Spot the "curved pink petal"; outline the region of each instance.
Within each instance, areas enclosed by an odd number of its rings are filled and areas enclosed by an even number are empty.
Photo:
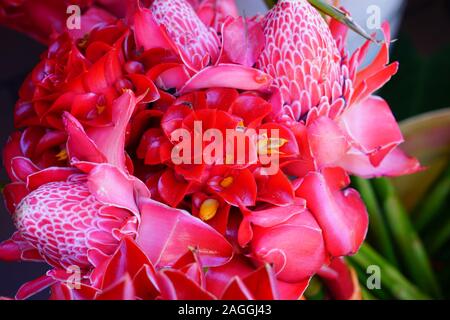
[[[128,274],[131,278],[135,277],[144,265],[151,265],[151,262],[131,238],[125,237],[121,242],[117,250],[105,263],[107,265],[100,267],[100,272],[94,271],[91,277],[96,282],[95,285],[99,288],[108,288],[118,283]]]
[[[64,113],[63,118],[64,123],[66,131],[68,135],[67,146],[67,151],[69,155],[69,160],[75,159],[81,161],[86,161],[94,163],[102,163],[106,162],[106,158],[91,139],[87,135],[84,129],[75,117],[68,113]]]
[[[201,89],[216,87],[227,88],[232,88],[244,90],[248,90],[267,91],[273,79],[268,74],[253,68],[231,64],[219,64],[219,65],[206,68],[201,71],[189,80],[184,87],[180,90],[180,94],[184,94],[190,92]]]
[[[111,287],[104,290],[97,295],[95,299],[98,300],[135,300],[136,296],[135,295],[134,284],[133,286],[132,280],[127,273],[120,282]]]
[[[140,5],[135,14],[134,19],[134,28],[136,40],[138,47],[142,47],[146,50],[158,48],[172,49],[172,45],[167,35],[161,28],[155,20],[152,13],[150,9],[141,8]]]
[[[19,132],[14,132],[8,139],[4,147],[2,157],[4,167],[7,173],[9,178],[14,181],[17,181],[12,169],[11,163],[13,158],[20,156],[24,156],[20,144],[22,134]]]
[[[368,224],[368,215],[364,204],[357,191],[350,189],[344,189],[349,185],[350,181],[345,171],[339,168],[328,168],[318,172],[311,172],[304,178],[300,186],[297,190],[296,194],[306,200],[308,208],[313,214],[322,229],[325,242],[326,248],[331,255],[335,257],[348,255],[356,253],[364,240],[367,232]]]
[[[87,184],[90,191],[98,200],[104,204],[126,209],[132,212],[137,216],[139,216],[139,210],[136,201],[137,196],[135,187],[136,185],[135,179],[128,176],[116,167],[108,164],[102,164],[95,167],[89,174]],[[145,195],[149,197],[149,192]]]
[[[268,263],[272,264],[279,280],[295,283],[302,281],[311,277],[320,269],[327,259],[322,231],[313,216],[308,211],[304,211],[281,224],[267,228],[256,226],[253,229],[253,239],[251,243],[252,256],[261,263]]]
[[[165,205],[149,199],[142,199],[140,204],[141,220],[136,241],[155,266],[171,266],[192,248],[196,248],[203,266],[219,266],[229,261],[233,254],[232,247],[224,237],[208,225],[184,211],[172,208]]]
[[[239,17],[239,11],[236,4],[235,0],[204,0],[197,6],[192,6],[195,8],[198,15],[205,25],[210,26],[219,31],[220,31],[222,23],[229,17],[235,18]],[[198,2],[198,0],[192,0]]]
[[[231,62],[250,67],[254,66],[265,46],[265,38],[262,26],[260,22],[253,21],[242,17],[240,17],[226,23],[223,30],[223,46],[225,55]]]
[[[20,287],[16,295],[16,299],[19,300],[24,300],[46,289],[56,283],[57,281],[51,277],[47,275],[44,275],[36,279],[26,283]]]
[[[160,290],[161,294],[161,298],[165,300],[213,300],[214,298],[211,294],[206,291],[180,271],[176,270],[163,270],[158,275],[158,283]]]
[[[382,98],[371,96],[366,100],[350,107],[342,114],[339,120],[340,126],[348,135],[364,152],[368,154],[373,165],[377,166],[387,154],[404,141],[402,134],[388,104]]]
[[[29,191],[27,188],[25,183],[19,182],[14,182],[5,186],[3,190],[2,191],[6,206],[8,210],[11,214],[14,213],[21,200],[27,195],[28,195]]]
[[[248,259],[242,256],[235,255],[232,260],[222,266],[210,268],[207,271],[205,276],[206,280],[206,287],[208,291],[212,293],[217,297],[222,297],[225,290],[234,277],[244,277],[252,273],[255,269]]]
[[[334,273],[334,276],[321,276],[321,277],[331,294],[333,299],[342,300],[362,300],[361,291],[358,279],[355,271],[349,266],[348,266],[343,258],[335,258],[333,260],[328,268]]]
[[[48,183],[53,182],[65,181],[71,176],[79,172],[76,168],[60,167],[51,167],[32,174],[28,176],[26,181],[27,183],[27,187],[30,191],[35,190],[41,186]]]
[[[232,281],[223,294],[221,298],[224,300],[236,300],[244,297],[249,300],[279,300],[279,295],[276,276],[271,266],[267,265],[261,267],[257,270],[242,278],[241,284],[237,277]]]
[[[418,160],[405,154],[398,146],[386,156],[378,166],[374,166],[371,162],[368,156],[362,153],[358,150],[352,150],[337,164],[347,171],[355,175],[366,178],[373,178],[386,176],[387,177],[394,177],[411,174],[421,171],[423,168]]]
[[[327,117],[319,117],[308,126],[307,130],[309,147],[316,162],[319,169],[326,166],[335,164],[337,162],[345,155],[350,146],[345,135],[336,122]]]
[[[112,126],[101,128],[92,128],[86,131],[89,137],[90,137],[100,151],[106,158],[109,164],[111,164],[119,168],[124,171],[126,171],[125,165],[126,161],[124,152],[125,146],[126,130],[136,106],[136,99],[132,91],[126,90],[124,94],[113,102],[112,109]]]
[[[17,180],[24,182],[26,182],[28,176],[39,171],[39,169],[30,159],[23,157],[16,157],[11,160],[11,165],[12,171]]]

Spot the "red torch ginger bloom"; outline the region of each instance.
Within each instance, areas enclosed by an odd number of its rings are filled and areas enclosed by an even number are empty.
[[[126,160],[124,151],[126,127],[137,103],[131,93],[127,92],[114,102],[113,120],[115,125],[85,132],[80,123],[68,113],[63,116],[68,135],[67,150],[70,160],[74,167],[68,168],[51,167],[40,171],[29,159],[22,157],[14,157],[11,161],[12,174],[16,181],[5,188],[6,197],[12,210],[18,231],[15,236],[0,245],[0,256],[5,260],[44,260],[56,268],[54,272],[23,286],[17,294],[17,298],[25,298],[59,280],[68,268],[74,265],[83,271],[83,284],[102,290],[101,284],[95,275],[97,270],[107,258],[115,252],[121,240],[126,236],[134,239],[152,259],[154,265],[160,267],[170,266],[193,247],[198,247],[199,256],[204,266],[218,266],[229,260],[232,254],[231,247],[225,239],[210,227],[185,212],[167,207],[150,199],[150,194],[142,182],[127,173]],[[177,245],[172,239],[185,234],[183,243]],[[155,225],[154,220],[159,220],[162,224]]]
[[[177,0],[175,1],[154,1],[150,9],[142,8],[138,6],[133,17],[133,23],[137,46],[147,51],[162,49],[176,56],[180,61],[162,64],[158,69],[164,71],[159,80],[165,89],[174,88],[182,94],[201,89],[217,87],[264,91],[268,89],[271,82],[271,77],[262,71],[252,68],[254,63],[243,63],[230,60],[225,58],[227,49],[232,50],[232,44],[224,45],[226,33],[234,31],[225,27],[221,39],[215,30],[205,25],[195,11],[189,2],[185,0]],[[261,41],[255,42],[248,42],[247,49],[251,52],[259,52],[257,48],[261,47]],[[248,31],[243,23],[237,26],[239,33],[244,34]],[[167,83],[171,83],[173,87],[167,87]],[[257,30],[249,33],[254,34]]]
[[[234,1],[187,0],[130,2],[125,16],[123,1],[101,0],[88,3],[106,5],[115,17],[98,13],[94,6],[85,12],[83,30],[59,35],[22,86],[14,113],[17,132],[12,134],[3,152],[3,163],[12,182],[3,189],[6,202],[18,231],[0,246],[0,259],[9,261],[24,260],[46,261],[55,269],[21,287],[16,297],[22,299],[51,286],[52,299],[300,299],[313,275],[321,275],[335,299],[359,298],[354,273],[338,258],[356,253],[367,234],[368,220],[366,209],[357,191],[350,188],[349,173],[367,177],[400,175],[417,171],[421,166],[398,148],[404,140],[386,101],[371,95],[397,72],[398,63],[389,64],[389,26],[383,26],[385,41],[376,59],[360,70],[369,42],[350,57],[344,48],[346,29],[334,19],[328,24],[306,0],[282,0],[262,19],[238,17]],[[81,271],[74,290],[68,270],[74,266]],[[43,1],[42,8],[51,13],[56,6]],[[31,2],[22,0],[18,9],[29,10]],[[42,37],[42,29],[36,29],[35,36]]]
[[[70,5],[74,5],[79,6],[82,20],[80,24],[80,30],[72,30],[73,34],[82,36],[87,32],[99,25],[113,23],[117,18],[116,13],[124,10],[123,5],[120,0],[74,1],[55,1],[43,0],[39,1],[25,0],[14,1],[8,0],[2,0],[0,3],[0,23],[16,30],[26,33],[41,42],[47,44],[51,43],[54,38],[65,31],[68,18],[67,10]]]
[[[132,239],[124,238],[116,252],[102,264],[96,277],[102,284],[102,291],[83,285],[77,289],[73,289],[63,281],[55,283],[51,288],[52,294],[50,299],[61,300],[71,300],[88,299],[102,300],[109,299],[132,300],[136,299],[145,300],[161,299],[166,300],[259,300],[286,299],[296,299],[300,297],[307,286],[307,282],[294,285],[277,280],[270,265],[254,268],[245,257],[239,256],[223,266],[209,268],[205,270],[196,250],[194,249],[179,259],[171,269],[163,269],[155,268],[152,262]]]
[[[263,174],[264,166],[261,161],[263,155],[279,159],[293,159],[299,152],[293,133],[285,126],[269,122],[263,123],[264,118],[271,113],[271,105],[262,98],[252,94],[240,94],[234,89],[212,89],[204,91],[200,91],[180,97],[166,110],[152,116],[155,120],[153,127],[140,129],[147,130],[143,133],[136,153],[138,158],[143,160],[144,165],[137,163],[137,174],[144,180],[155,195],[170,206],[183,206],[188,197],[192,195],[193,213],[210,222],[219,213],[223,214],[219,222],[223,225],[218,229],[225,230],[229,206],[253,206],[259,201],[284,206],[293,202],[293,188],[288,178],[280,170],[277,163],[266,163],[267,166],[274,166],[271,174]],[[174,158],[172,152],[185,143],[189,152],[189,164]],[[219,141],[211,138],[205,139],[205,135],[212,130],[221,136]],[[188,140],[179,141],[179,130],[186,132]],[[142,117],[147,117],[145,112],[136,115],[134,121],[140,123]],[[210,154],[212,145],[218,153]],[[198,152],[194,150],[195,144],[201,146]],[[241,148],[239,140],[246,142]],[[272,132],[276,132],[277,136],[272,136]],[[200,122],[201,128],[197,127]]]

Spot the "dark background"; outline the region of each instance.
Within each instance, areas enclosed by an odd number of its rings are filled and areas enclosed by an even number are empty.
[[[396,116],[400,120],[428,111],[450,107],[450,0],[409,0],[400,33],[393,49],[391,60],[397,60],[401,62],[399,74],[379,93],[388,100]],[[9,134],[13,131],[12,118],[12,112],[19,88],[25,77],[39,61],[40,55],[46,48],[21,34],[0,27],[0,41],[1,45],[0,56],[0,119],[1,123],[0,146],[3,147]],[[8,263],[0,262],[0,296],[13,296],[21,284],[43,274],[47,268],[44,264],[30,263]],[[2,203],[0,209],[0,242],[6,239],[14,232],[14,227],[8,214]],[[0,184],[8,181],[2,166],[0,174]]]

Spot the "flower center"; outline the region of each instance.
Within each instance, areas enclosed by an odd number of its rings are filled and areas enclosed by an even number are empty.
[[[221,187],[226,188],[227,188],[233,184],[234,180],[235,179],[231,176],[224,178],[220,183]]]
[[[218,200],[214,199],[207,199],[201,204],[200,209],[199,217],[204,221],[208,221],[214,218],[220,205]]]

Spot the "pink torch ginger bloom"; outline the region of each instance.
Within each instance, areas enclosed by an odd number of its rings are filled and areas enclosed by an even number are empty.
[[[347,67],[341,65],[341,56],[327,24],[321,15],[305,0],[282,0],[266,15],[263,22],[266,41],[266,46],[257,63],[257,67],[270,75],[274,78],[274,84],[281,93],[283,107],[282,114],[296,120],[298,119],[312,108],[317,107],[326,100],[330,105],[342,103],[342,99],[349,99],[351,84],[347,83],[349,76]]]
[[[204,25],[190,4],[183,0],[166,1],[164,0],[155,0],[151,7],[155,21],[164,26],[174,42],[179,47],[182,56],[189,60],[193,68],[199,70],[218,60],[220,47],[219,39],[215,31],[210,29]]]
[[[39,279],[23,286],[17,294],[17,298],[25,298],[66,277],[65,268],[75,265],[83,271],[83,283],[98,290],[102,290],[102,284],[95,271],[114,253],[123,237],[130,237],[140,244],[155,266],[164,267],[172,265],[192,247],[197,247],[201,261],[206,266],[217,266],[227,262],[232,257],[231,247],[225,239],[210,227],[183,211],[167,207],[150,199],[150,194],[143,183],[127,174],[126,161],[124,150],[126,127],[137,102],[131,92],[126,92],[113,105],[115,126],[96,129],[86,133],[78,121],[66,112],[64,119],[69,138],[67,144],[67,149],[73,168],[51,168],[40,170],[28,159],[21,157],[11,159],[13,177],[18,181],[6,187],[5,193],[14,193],[7,197],[9,208],[15,208],[13,215],[18,231],[15,236],[0,245],[0,256],[6,260],[44,260],[57,269]],[[176,246],[173,238],[183,235],[185,241]],[[208,232],[214,237],[208,238]],[[160,223],[154,224],[157,219]]]

